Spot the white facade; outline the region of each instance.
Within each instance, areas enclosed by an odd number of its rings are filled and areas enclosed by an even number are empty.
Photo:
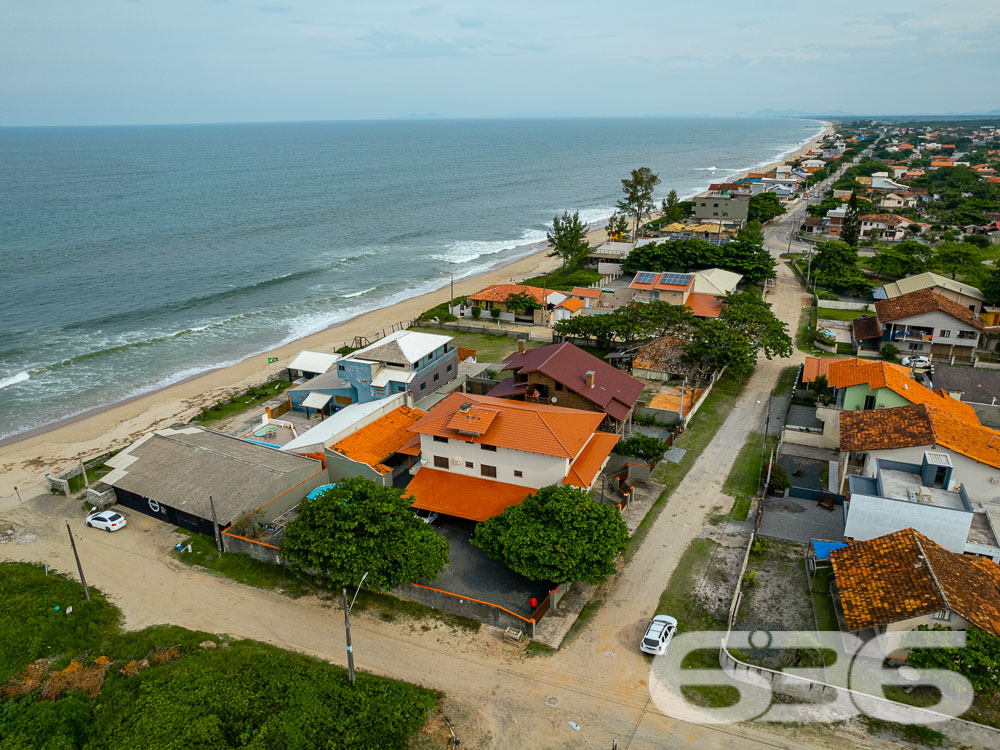
[[[433,435],[421,434],[420,439],[422,465],[432,469],[445,470],[458,474],[527,487],[533,489],[555,484],[561,484],[569,472],[571,459],[499,447],[493,451],[484,449],[480,443],[467,442],[463,440],[442,438],[435,439]],[[481,469],[483,465],[496,467],[496,477],[484,476]],[[447,458],[448,466],[436,465],[434,457]],[[521,471],[522,477],[515,476],[514,471]]]

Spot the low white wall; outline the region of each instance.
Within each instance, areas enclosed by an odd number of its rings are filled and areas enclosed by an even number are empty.
[[[864,311],[872,309],[872,303],[865,303],[842,301],[836,301],[819,299],[817,307],[843,310]]]

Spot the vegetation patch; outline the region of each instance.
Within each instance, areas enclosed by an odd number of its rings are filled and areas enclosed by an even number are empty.
[[[723,492],[736,500],[729,516],[734,520],[746,520],[752,501],[759,493],[763,476],[763,467],[762,450],[766,457],[777,444],[777,436],[769,436],[766,441],[763,433],[751,433],[737,457],[723,486]]]
[[[0,613],[0,624],[6,637],[0,645],[0,681],[23,688],[6,697],[0,717],[0,733],[5,747],[28,748],[249,747],[357,747],[406,748],[408,739],[422,727],[440,694],[417,686],[362,673],[351,686],[344,669],[313,658],[247,639],[228,643],[211,634],[160,625],[131,633],[121,632],[119,612],[93,587],[89,604],[76,582],[27,563],[0,564],[0,596],[6,605]]]
[[[518,350],[518,339],[500,334],[482,333],[469,333],[447,328],[432,328],[420,327],[419,331],[429,333],[445,335],[452,337],[454,345],[476,350],[476,359],[480,362],[501,362],[510,354]],[[526,350],[544,346],[545,342],[525,341]]]
[[[232,417],[242,412],[259,406],[289,388],[294,384],[286,379],[277,379],[259,386],[256,386],[236,395],[225,401],[218,401],[213,405],[202,410],[192,421],[201,424],[209,424]]]
[[[597,270],[581,268],[559,268],[547,274],[526,279],[520,283],[524,285],[559,291],[568,291],[575,287],[587,287],[600,281],[602,276]]]
[[[817,315],[819,319],[825,319],[843,321],[852,321],[856,318],[875,315],[872,311],[867,311],[849,310],[819,307]]]

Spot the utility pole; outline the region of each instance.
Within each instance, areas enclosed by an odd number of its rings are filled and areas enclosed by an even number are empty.
[[[86,601],[90,603],[91,599],[89,592],[89,588],[86,582],[72,532],[68,520],[66,524],[67,531],[70,539],[72,549],[80,577]]]
[[[350,607],[348,601],[346,588],[343,588],[344,609],[345,621],[346,646],[348,663],[349,681],[353,686],[355,679],[355,674],[353,652],[351,638],[350,623],[349,619]]]
[[[89,482],[87,477],[86,468],[81,458],[80,463],[81,472],[83,479],[84,485],[86,489],[89,489]]]
[[[450,297],[448,307],[448,311],[450,314],[454,314],[452,309],[454,304],[455,295],[454,294],[454,275],[455,274],[451,273],[450,278]]]
[[[223,545],[216,513],[213,497],[210,495],[209,497],[211,513],[212,515],[213,529],[218,551],[218,558],[221,558],[223,551]]]

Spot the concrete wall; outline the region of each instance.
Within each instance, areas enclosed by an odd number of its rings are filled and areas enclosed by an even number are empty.
[[[746,221],[748,216],[749,199],[745,198],[738,198],[715,196],[695,197],[692,218],[699,220],[713,220],[725,219],[731,221]]]
[[[254,558],[261,561],[277,564],[283,564],[279,549],[232,536],[223,533],[222,537],[224,550],[228,553],[239,553],[248,554]]]
[[[392,474],[383,475],[378,473],[368,465],[346,457],[327,448],[325,452],[328,480],[331,484],[341,480],[361,476],[384,486],[391,486],[392,480]]]
[[[404,584],[391,592],[399,598],[418,602],[437,609],[477,620],[486,624],[501,628],[514,627],[524,632],[530,637],[534,637],[534,623],[523,619],[503,609],[470,599],[456,596],[420,586]]]
[[[676,425],[680,422],[680,417],[679,412],[657,409],[647,406],[640,405],[636,407],[636,413],[654,418],[658,423],[668,427]]]
[[[788,442],[792,444],[834,449],[839,448],[840,415],[842,410],[830,407],[816,407],[816,417],[823,425],[822,432],[818,433],[797,429],[787,426],[782,430],[782,442]]]
[[[844,310],[863,311],[874,310],[873,305],[866,303],[826,300],[818,300],[818,306],[824,308]]]
[[[261,510],[262,514],[261,520],[266,522],[276,518],[294,507],[312,490],[327,483],[327,474],[320,461],[311,461],[310,466],[280,476],[257,495],[249,506],[254,511]],[[224,526],[231,522],[235,523],[241,519],[219,519],[219,523]]]
[[[570,463],[568,459],[500,447],[494,452],[483,450],[481,444],[449,439],[447,443],[437,442],[429,435],[421,435],[421,459],[427,459],[426,468],[439,468],[434,465],[434,456],[445,457],[448,461],[447,471],[473,477],[484,478],[481,472],[481,465],[495,466],[497,471],[496,481],[535,489],[553,484],[560,484],[568,472]],[[521,470],[523,477],[514,477],[513,470]],[[458,464],[453,459],[458,456],[461,460]],[[466,466],[467,461],[473,463],[471,468]]]
[[[862,541],[878,537],[911,527],[952,552],[960,553],[964,551],[973,517],[972,511],[952,509],[933,505],[866,495],[854,494],[850,500],[844,536]]]

